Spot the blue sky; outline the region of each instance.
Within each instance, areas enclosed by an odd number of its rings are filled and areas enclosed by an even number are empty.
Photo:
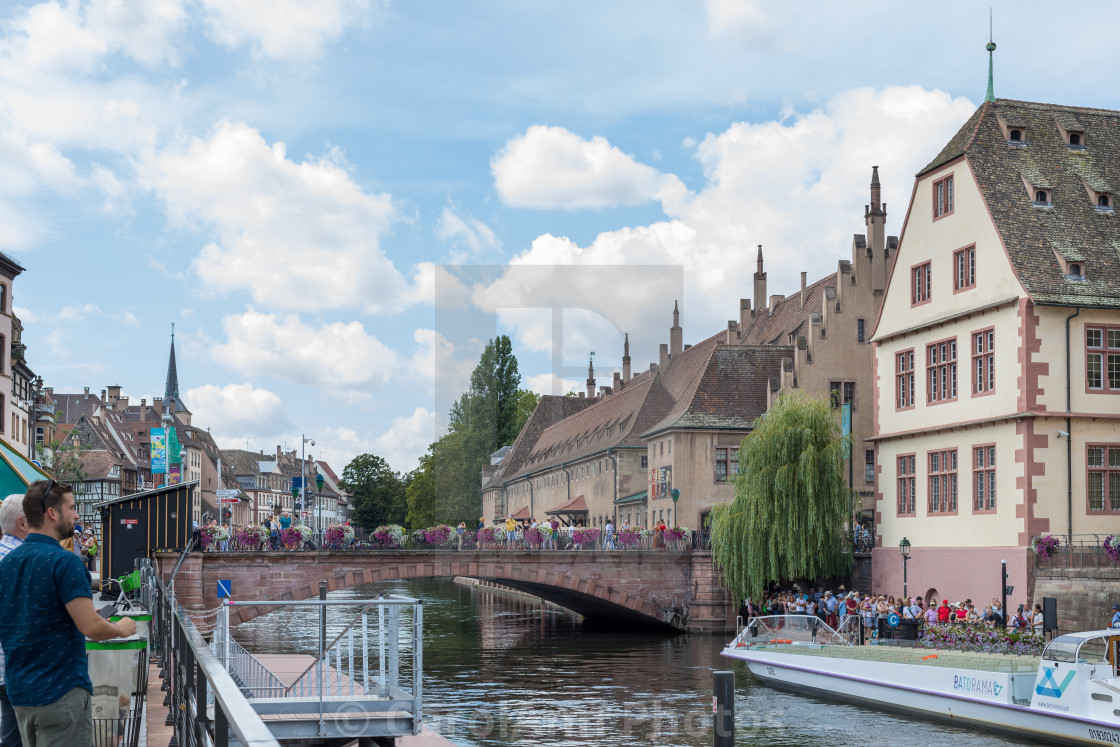
[[[31,367],[60,392],[119,384],[134,398],[162,395],[170,323],[175,322],[182,396],[223,446],[270,450],[308,434],[339,471],[354,454],[372,450],[406,472],[437,433],[489,333],[511,334],[526,384],[542,392],[582,389],[588,353],[595,350],[600,385],[620,362],[622,332],[629,332],[636,371],[646,367],[668,335],[673,301],[679,299],[687,343],[718,332],[750,293],[756,245],[764,245],[771,293],[792,293],[802,269],[819,278],[850,254],[851,233],[861,231],[871,165],[881,167],[890,233],[899,233],[914,175],[982,100],[986,79],[987,8],[970,2],[943,2],[936,14],[908,3],[620,2],[381,2],[370,0],[60,0],[0,8],[0,248],[27,268],[13,289]],[[1082,52],[1113,47],[1115,23],[1096,23],[1098,4],[996,3],[996,93],[1004,97],[1117,109],[1120,104],[1109,66]],[[550,307],[564,308],[562,340],[553,340]]]

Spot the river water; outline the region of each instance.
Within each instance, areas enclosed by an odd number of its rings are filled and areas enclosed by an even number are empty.
[[[537,601],[433,578],[356,587],[331,593],[331,599],[370,598],[379,593],[401,594],[424,599],[424,678],[426,722],[460,747],[668,745],[694,747],[711,745],[711,671],[730,668],[736,675],[736,745],[832,746],[902,744],[935,747],[941,745],[990,747],[1032,744],[944,724],[906,718],[863,707],[839,704],[776,690],[759,684],[742,664],[721,657],[722,637],[597,629],[584,625],[577,615]],[[310,612],[276,611],[235,627],[234,637],[251,652],[316,654],[317,622]]]

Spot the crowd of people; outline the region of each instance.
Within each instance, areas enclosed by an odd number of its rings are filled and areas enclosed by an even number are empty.
[[[965,624],[1024,629],[1039,633],[1043,632],[1043,614],[1041,604],[1021,604],[1009,615],[1004,611],[1000,599],[996,598],[979,610],[970,598],[960,602],[952,602],[948,599],[931,598],[928,603],[921,597],[910,597],[881,594],[862,594],[857,591],[847,591],[840,585],[838,592],[816,588],[805,591],[796,588],[769,594],[757,602],[748,598],[745,602],[743,611],[748,618],[770,615],[806,615],[816,617],[835,630],[854,625],[850,618],[857,617],[867,639],[874,637],[880,619],[887,619],[894,613],[902,620],[914,620],[920,624]]]

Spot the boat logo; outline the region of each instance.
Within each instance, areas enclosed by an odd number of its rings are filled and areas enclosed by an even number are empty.
[[[953,688],[959,691],[972,692],[984,695],[993,696],[999,696],[1004,686],[994,680],[954,675],[953,680]]]
[[[1063,681],[1059,684],[1053,675],[1058,669],[1053,669],[1043,668],[1040,682],[1035,686],[1036,693],[1040,695],[1058,698],[1062,697],[1065,690],[1073,679],[1075,674],[1072,670],[1068,672]]]

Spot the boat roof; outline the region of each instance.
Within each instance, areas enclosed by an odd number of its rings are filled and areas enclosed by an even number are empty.
[[[1102,629],[1100,630],[1065,633],[1057,637],[1058,638],[1086,640],[1092,638],[1120,635],[1120,629]]]

